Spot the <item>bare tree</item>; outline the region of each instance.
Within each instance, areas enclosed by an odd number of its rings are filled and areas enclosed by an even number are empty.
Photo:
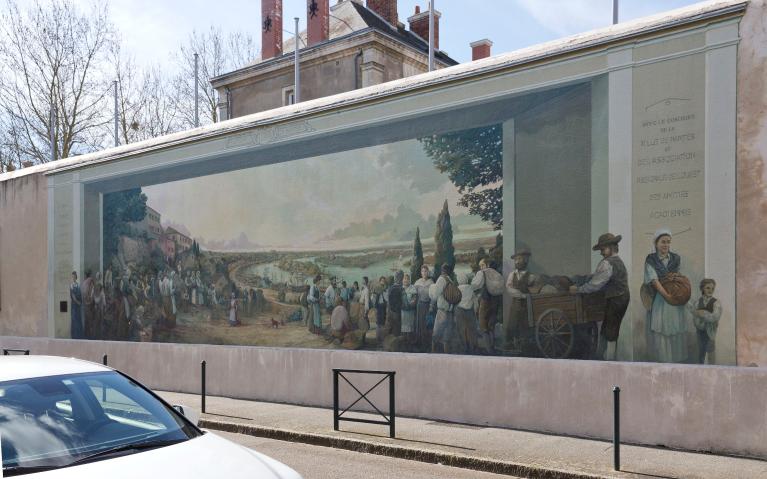
[[[122,143],[126,144],[160,136],[180,130],[181,126],[178,117],[177,105],[173,98],[173,92],[169,85],[170,81],[159,66],[152,66],[141,69],[137,67],[132,57],[122,54],[119,43],[112,49],[112,57],[118,88],[118,134]]]
[[[218,122],[217,100],[215,91],[210,84],[210,80],[215,77],[241,67],[256,58],[258,51],[254,38],[249,34],[236,31],[225,36],[220,29],[212,27],[209,31],[201,33],[193,30],[186,42],[181,45],[175,57],[179,70],[174,83],[179,114],[184,129],[194,127],[194,99],[195,91],[194,54],[198,53],[199,75],[200,125]]]
[[[143,122],[140,129],[144,135],[143,139],[156,137],[182,130],[179,112],[173,94],[171,82],[160,66],[155,65],[144,72],[143,86],[145,93],[145,102],[142,116]]]
[[[44,3],[36,1],[23,10],[12,0],[8,0],[2,13],[0,53],[0,127],[5,141],[14,144],[16,161],[46,162],[50,160],[51,136],[54,140],[54,159],[63,158],[97,149],[103,145],[103,125],[108,120],[103,103],[109,87],[109,81],[105,76],[106,57],[114,31],[108,19],[107,8],[95,6],[87,13],[80,12],[70,0],[49,0]],[[55,121],[51,123],[51,110],[55,116]]]

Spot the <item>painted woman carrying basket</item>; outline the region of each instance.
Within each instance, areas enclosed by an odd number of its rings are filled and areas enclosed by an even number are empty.
[[[689,280],[680,273],[681,257],[670,250],[671,240],[671,231],[662,228],[654,234],[654,252],[646,256],[643,288],[642,293],[643,301],[648,308],[647,319],[648,350],[651,360],[659,362],[684,362],[687,358],[685,304],[690,300],[691,289]]]

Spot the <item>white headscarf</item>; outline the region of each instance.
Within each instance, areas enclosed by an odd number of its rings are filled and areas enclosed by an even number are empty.
[[[652,251],[657,252],[656,244],[658,239],[662,236],[666,235],[672,238],[672,234],[669,228],[661,228],[657,230],[656,231],[653,236]]]

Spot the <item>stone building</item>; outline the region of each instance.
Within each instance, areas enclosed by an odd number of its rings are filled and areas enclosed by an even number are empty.
[[[365,6],[361,0],[342,0],[330,7],[329,0],[308,0],[307,5],[308,28],[300,33],[301,102],[374,85],[414,75],[428,71],[428,33],[429,13],[418,10],[407,19],[409,28],[402,23],[398,14],[397,0],[368,0]],[[283,28],[291,29],[293,24],[285,25],[282,16],[282,0],[262,0],[262,57],[243,68],[215,77],[211,82],[218,94],[221,119],[228,119],[292,104],[294,100],[294,57],[295,41],[292,37],[283,41]],[[441,14],[438,10],[435,14],[435,68],[444,68],[458,63],[439,49],[439,21]]]
[[[146,235],[147,238],[153,240],[159,240],[161,235],[164,233],[161,225],[161,214],[147,205],[145,217],[141,222],[133,222],[129,224],[135,230],[138,235]]]
[[[193,240],[188,236],[180,232],[176,229],[172,227],[167,227],[164,232],[164,235],[175,244],[174,253],[179,254],[186,251],[190,250],[192,248]]]
[[[200,360],[207,360],[211,394],[326,407],[331,404],[332,367],[397,371],[397,410],[401,415],[610,439],[612,386],[621,385],[624,441],[767,458],[767,417],[763,395],[767,374],[767,316],[764,306],[767,248],[764,231],[767,191],[764,167],[767,131],[767,7],[764,0],[714,0],[515,51],[306,102],[240,116],[283,103],[275,99],[234,112],[236,118],[200,129],[0,174],[0,346],[99,360],[107,351],[111,364],[154,388],[196,392]],[[436,267],[437,233],[450,229],[456,266],[466,278],[478,249],[501,248],[507,262],[514,251],[530,249],[529,267],[553,293],[528,292],[530,301],[559,300],[553,307],[524,312],[530,357],[494,350],[492,355],[400,353],[330,349],[325,339],[293,329],[305,346],[279,344],[287,328],[267,329],[264,316],[248,315],[230,343],[193,344],[174,329],[155,344],[71,339],[70,272],[104,270],[103,197],[139,189],[168,223],[183,224],[205,241],[248,237],[247,251],[206,251],[172,265],[184,276],[198,265],[204,284],[227,284],[223,276],[250,289],[257,282],[275,311],[299,306],[277,301],[299,271],[356,281],[369,270],[386,280],[393,270],[409,269],[417,233],[421,235],[423,264]],[[591,343],[597,314],[585,307],[587,297],[557,290],[557,281],[581,282],[602,260],[592,247],[606,231],[622,236],[620,250],[632,299],[618,331],[617,361],[572,360]],[[665,230],[692,290],[691,312],[656,295],[648,309],[639,290],[676,257],[662,254],[656,241]],[[715,278],[718,303],[715,355],[698,365],[700,329],[687,313],[700,313],[698,284]],[[662,364],[656,339],[676,335],[683,353]],[[132,272],[166,272],[171,264],[129,264]],[[207,311],[179,311],[180,324],[194,325]],[[561,335],[569,349],[551,352],[543,339]],[[248,340],[269,332],[273,347]],[[667,305],[673,319],[657,313]],[[510,290],[502,309],[510,310]]]

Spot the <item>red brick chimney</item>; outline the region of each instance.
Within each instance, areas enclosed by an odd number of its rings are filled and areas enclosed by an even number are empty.
[[[282,34],[283,30],[282,9],[282,0],[261,0],[262,12],[262,20],[261,24],[262,30],[262,41],[261,56],[262,60],[267,60],[274,57],[282,55],[282,47],[283,39]]]
[[[397,0],[367,0],[367,8],[375,12],[393,26],[396,27],[398,22]]]
[[[329,0],[307,0],[308,47],[329,40]]]
[[[428,43],[429,39],[429,13],[428,9],[423,12],[420,11],[420,7],[416,6],[414,15],[408,18],[410,29],[410,31],[414,33],[423,39]],[[441,14],[439,11],[435,10],[434,15],[434,25],[435,29],[434,36],[434,44],[435,50],[439,50],[439,21]]]
[[[491,49],[493,42],[488,39],[483,39],[471,43],[470,46],[472,49],[472,61],[482,59],[491,56]]]

